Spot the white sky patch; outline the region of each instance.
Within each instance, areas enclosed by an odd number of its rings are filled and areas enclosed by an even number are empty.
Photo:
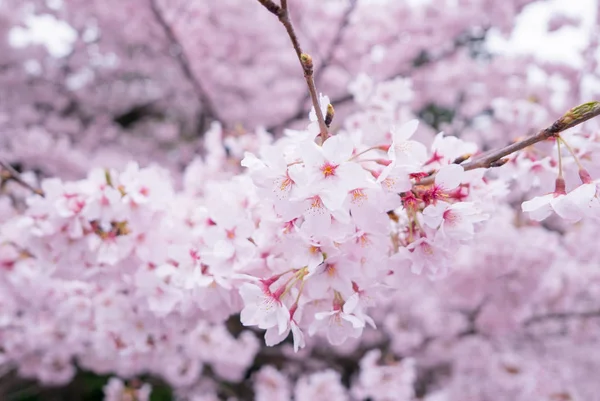
[[[526,7],[517,19],[514,30],[508,40],[497,31],[491,31],[488,38],[488,43],[492,51],[507,54],[531,54],[541,59],[556,62],[561,62],[577,68],[583,67],[584,61],[580,52],[588,45],[589,38],[596,22],[596,15],[598,0],[550,0],[546,2],[537,2]],[[581,22],[579,26],[566,26],[554,32],[548,32],[548,23],[555,14],[562,14],[579,19]]]
[[[70,52],[77,37],[76,31],[69,25],[66,22],[58,20],[50,15],[46,14],[44,15],[29,15],[25,21],[25,27],[17,26],[10,31],[9,38],[9,42],[12,46],[19,47],[24,47],[34,44],[41,44],[45,45],[50,53],[56,57],[62,57],[66,55]]]

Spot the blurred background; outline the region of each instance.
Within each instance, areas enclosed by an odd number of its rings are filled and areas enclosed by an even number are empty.
[[[144,166],[155,162],[168,169],[180,186],[185,179],[185,167],[218,146],[236,169],[245,150],[284,133],[286,129],[304,129],[308,123],[310,100],[298,61],[278,20],[254,0],[0,0],[0,159],[35,177],[83,178],[92,167],[123,167],[132,159]],[[316,88],[329,97],[337,112],[332,130],[383,130],[415,117],[422,121],[417,137],[429,144],[439,131],[475,142],[486,150],[536,132],[579,103],[600,98],[600,3],[596,0],[290,0],[291,15],[304,51],[314,56]],[[367,340],[344,351],[314,357],[321,366],[336,367],[347,384],[356,373],[359,362],[369,349],[380,349],[397,356],[426,354],[429,344],[443,354],[448,339],[444,334],[446,322],[456,318],[464,323],[451,335],[453,351],[465,358],[453,368],[437,360],[419,378],[416,391],[418,399],[433,401],[457,400],[471,369],[490,372],[467,365],[472,343],[486,337],[505,339],[515,322],[496,324],[492,317],[512,315],[512,308],[527,307],[528,286],[518,287],[526,278],[515,278],[514,286],[488,288],[468,301],[461,298],[459,311],[445,303],[454,296],[454,288],[470,285],[467,273],[446,284],[416,284],[396,301],[410,305],[423,294],[430,294],[428,300],[391,317],[381,310],[382,331],[397,335]],[[102,400],[111,372],[94,372],[79,366],[68,380],[45,379],[33,369],[16,369],[13,361],[2,361],[5,336],[13,318],[3,314],[0,308],[0,401]],[[284,358],[264,347],[238,380],[217,379],[220,399],[252,399],[250,377],[264,365]],[[153,386],[151,401],[175,400],[171,379],[152,374],[135,379]],[[510,357],[494,359],[492,348],[485,351],[508,378],[518,373],[519,346],[513,346]],[[592,381],[578,390],[584,399],[561,388],[543,400],[557,401],[594,400]],[[508,259],[513,250],[483,250],[481,261]],[[435,398],[431,387],[450,379],[451,396]],[[492,384],[485,393],[463,399],[477,401],[496,400]],[[561,348],[556,357],[546,357],[559,364],[563,356],[576,357],[571,348]],[[242,329],[232,318],[226,327],[235,338]],[[218,141],[204,140],[209,130],[219,130]],[[494,299],[489,310],[481,311],[480,299]],[[600,365],[586,361],[587,372],[600,372]],[[199,396],[179,399],[212,400]],[[382,110],[391,102],[397,107]]]

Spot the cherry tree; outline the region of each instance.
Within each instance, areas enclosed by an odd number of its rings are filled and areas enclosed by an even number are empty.
[[[598,3],[577,63],[544,62],[534,57],[496,54],[490,46],[489,35],[508,35],[524,8],[535,1],[436,0],[427,2],[250,0],[0,1],[0,82],[0,172],[0,358],[7,398],[29,379],[48,387],[75,384],[86,371],[108,378],[101,386],[106,400],[147,400],[167,385],[174,399],[189,400],[549,400],[594,400],[600,357],[595,350],[600,330],[596,237],[600,214],[598,153],[600,104]],[[36,17],[64,24],[72,34],[65,54],[51,54],[44,45],[14,46],[14,38],[32,28]],[[583,24],[582,19],[555,13],[547,29],[558,30]]]

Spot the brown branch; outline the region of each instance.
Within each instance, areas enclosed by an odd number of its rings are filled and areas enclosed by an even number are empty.
[[[425,65],[427,65],[442,61],[456,54],[459,49],[465,44],[460,41],[456,41],[456,43],[451,47],[441,52],[435,56],[418,63],[414,62],[404,70],[393,73],[388,76],[383,78],[382,82],[388,81],[400,77],[408,77]],[[303,106],[306,98],[303,98],[301,105],[297,112],[279,123],[267,128],[267,131],[272,132],[278,131],[286,127],[305,116],[307,112]],[[335,105],[336,107],[342,104],[350,102],[354,99],[354,95],[349,93],[345,93],[331,100],[331,103]]]
[[[352,14],[356,7],[358,0],[350,0],[350,4],[346,9],[333,39],[315,74],[314,78],[315,82],[319,82],[324,72],[331,63],[333,59],[336,50],[339,46],[343,37],[343,33],[349,24],[351,14]],[[296,108],[299,112],[282,123],[278,127],[280,128],[306,115],[305,106],[306,102],[309,98],[311,94],[307,93],[299,100],[297,108]],[[337,103],[335,100],[333,103]]]
[[[204,88],[200,80],[192,71],[190,62],[181,43],[172,28],[166,20],[157,3],[156,0],[149,0],[151,10],[157,22],[163,30],[171,48],[175,50],[175,57],[186,79],[190,82],[199,101],[204,108],[205,114],[212,119],[223,122],[219,115],[216,108]]]
[[[281,6],[277,6],[272,0],[257,0],[269,11],[276,15],[285,28],[291,41],[296,54],[304,72],[304,76],[307,84],[312,102],[318,121],[320,131],[321,141],[325,141],[329,134],[327,126],[320,106],[316,88],[314,81],[314,76],[312,62],[312,58],[306,54],[303,53],[297,36],[289,16],[289,12],[287,0],[281,0]]]
[[[550,126],[523,140],[511,144],[503,148],[489,152],[472,161],[462,165],[465,171],[481,168],[485,168],[498,167],[506,163],[505,157],[542,141],[552,138],[558,137],[561,132],[578,125],[588,120],[600,115],[600,102],[596,101],[592,101],[573,108]],[[434,182],[435,174],[432,175],[418,182],[418,185],[428,185]]]
[[[279,13],[281,9],[282,8],[271,0],[258,0],[267,10],[276,15],[279,15]]]
[[[43,197],[45,196],[43,190],[34,187],[23,179],[18,171],[17,171],[9,164],[1,160],[0,161],[0,167],[5,170],[6,174],[1,174],[0,177],[6,179],[13,180],[34,193]]]

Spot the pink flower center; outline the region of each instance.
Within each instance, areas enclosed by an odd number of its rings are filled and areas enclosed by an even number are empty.
[[[311,204],[310,208],[313,210],[319,210],[319,211],[324,208],[324,205],[320,197],[318,196],[314,196],[311,200]]]
[[[425,255],[429,255],[429,256],[433,255],[434,252],[432,246],[428,243],[426,242],[422,242],[420,245],[421,250]]]
[[[336,273],[336,269],[335,264],[327,264],[325,268],[325,271],[329,277],[333,277]]]
[[[449,209],[450,210],[446,210],[443,214],[443,218],[446,224],[450,225],[454,225],[457,224],[460,218],[458,214],[453,211]]]
[[[335,174],[335,172],[338,166],[339,165],[335,165],[328,162],[326,162],[326,163],[322,165],[320,169],[325,179],[326,178],[336,175]]]
[[[318,254],[316,253],[320,252],[320,248],[316,246],[310,246],[309,248],[309,252],[311,255]]]

